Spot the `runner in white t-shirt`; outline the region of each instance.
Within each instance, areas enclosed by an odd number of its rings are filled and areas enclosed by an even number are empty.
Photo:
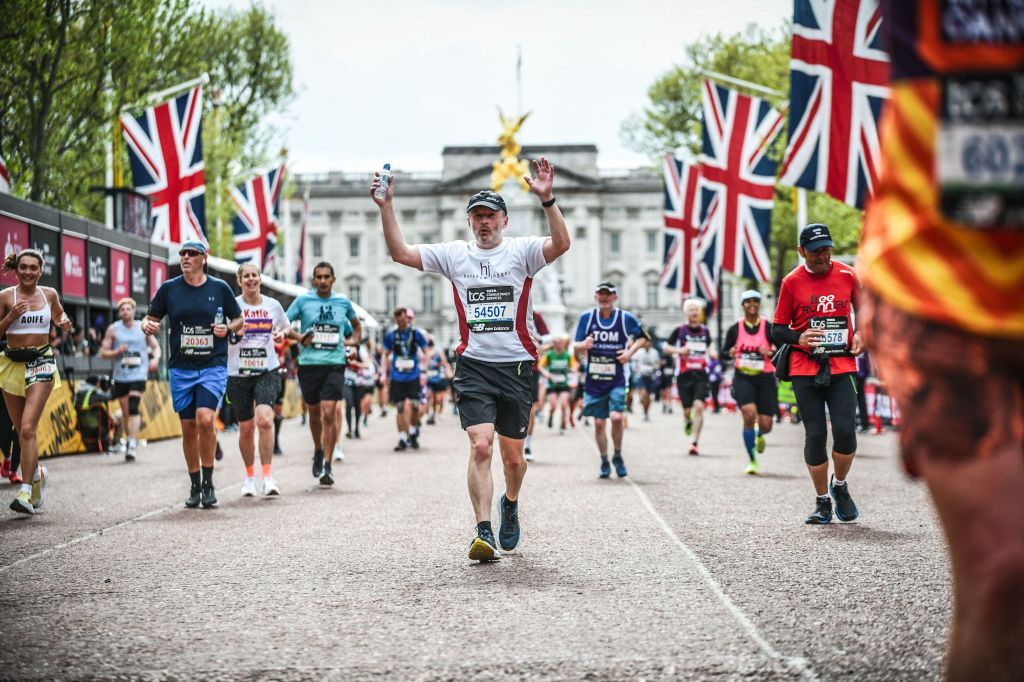
[[[467,222],[473,233],[473,241],[455,241],[438,244],[408,245],[400,229],[393,204],[394,178],[382,200],[374,195],[381,182],[378,174],[369,192],[380,208],[384,235],[393,261],[427,272],[440,273],[452,282],[461,341],[456,351],[459,359],[452,384],[463,428],[467,431],[471,444],[468,483],[478,531],[471,544],[469,558],[485,562],[500,558],[499,543],[506,552],[515,549],[519,541],[518,497],[526,469],[523,449],[532,403],[533,379],[531,366],[537,355],[529,294],[535,274],[570,249],[570,237],[553,193],[554,166],[544,159],[533,164],[535,178],[524,178],[545,209],[551,236],[502,238],[509,223],[505,202],[499,194],[485,189],[469,199]],[[491,462],[494,434],[497,430],[507,489],[499,504],[501,520],[497,543],[490,523],[493,492]]]
[[[262,468],[262,484],[259,491],[265,496],[279,495],[280,490],[271,476],[274,440],[274,406],[280,389],[279,360],[274,343],[285,336],[301,341],[302,336],[292,328],[280,303],[260,293],[261,271],[255,263],[249,262],[240,265],[236,274],[243,293],[235,299],[241,308],[245,324],[241,334],[229,336],[227,396],[239,421],[239,446],[247,474],[240,494],[249,497],[257,494],[257,483],[255,465],[255,429],[259,431],[258,446]]]

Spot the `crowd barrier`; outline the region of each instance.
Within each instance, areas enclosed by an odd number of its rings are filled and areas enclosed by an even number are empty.
[[[75,382],[65,380],[60,388],[54,390],[44,409],[37,432],[40,457],[74,454],[87,452],[79,427],[78,416],[74,402]],[[140,406],[142,421],[139,438],[152,441],[182,436],[180,422],[173,409],[168,382],[159,380],[152,380],[147,383]],[[294,379],[287,379],[282,412],[285,417],[299,416],[302,411],[302,401]],[[112,415],[120,409],[118,401],[111,401],[107,406]]]

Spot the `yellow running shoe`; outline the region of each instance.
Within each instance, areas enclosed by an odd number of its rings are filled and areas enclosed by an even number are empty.
[[[48,472],[45,466],[39,465],[39,479],[32,481],[31,504],[35,509],[39,509],[43,507],[45,500],[45,489],[47,484]]]
[[[26,491],[20,491],[11,503],[10,507],[13,511],[30,515],[34,514],[34,509],[30,500],[30,493]]]
[[[750,461],[745,470],[745,473],[749,475],[758,475],[758,465],[755,459]]]

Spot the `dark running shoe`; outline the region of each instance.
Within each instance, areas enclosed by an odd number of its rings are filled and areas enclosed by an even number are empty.
[[[471,543],[469,554],[469,558],[476,561],[487,562],[498,560],[502,557],[497,547],[493,534],[490,530],[478,530],[477,535]]]
[[[499,501],[499,509],[500,523],[498,536],[501,549],[505,551],[511,551],[516,548],[520,540],[520,525],[518,513],[518,502],[508,503],[504,494]]]
[[[850,494],[848,484],[844,482],[842,485],[834,485],[834,475],[830,477],[829,492],[835,502],[835,513],[837,518],[843,522],[848,522],[856,520],[859,515],[859,511]]]
[[[199,507],[201,500],[201,486],[193,485],[190,490],[190,494],[185,503],[186,508],[195,508]]]
[[[219,442],[216,443],[215,460],[220,462],[223,458],[224,454]]]
[[[818,525],[822,525],[829,524],[832,519],[832,502],[827,496],[825,497],[816,497],[816,507],[814,512],[805,519],[805,524]]]
[[[610,477],[611,473],[610,463],[607,458],[602,458],[600,467],[599,478],[606,479]]]
[[[319,480],[320,485],[325,486],[331,486],[335,483],[332,473],[332,463],[329,461],[325,461],[323,467],[323,472]]]
[[[395,452],[407,450],[409,446],[406,440],[400,439],[398,443],[394,448]]]
[[[410,434],[409,439],[409,446],[414,449],[419,449],[420,446],[418,440],[418,433],[416,434]]]
[[[620,456],[614,456],[612,459],[612,463],[615,468],[616,474],[619,478],[623,478],[628,476],[628,472],[624,464],[624,459]]]
[[[324,461],[325,459],[323,449],[316,449],[313,458],[312,473],[313,477],[318,479],[321,478],[324,472]]]
[[[217,501],[212,483],[204,483],[201,488],[201,504],[203,508],[211,508],[217,505]]]

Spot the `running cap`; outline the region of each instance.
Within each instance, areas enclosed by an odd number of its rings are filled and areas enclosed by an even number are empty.
[[[756,290],[750,289],[742,292],[741,297],[741,304],[751,299],[755,299],[759,301],[762,297],[760,292]]]
[[[484,206],[496,210],[501,210],[507,214],[506,204],[501,195],[490,190],[483,190],[472,196],[469,201],[466,211],[468,212],[477,206]]]
[[[193,240],[188,240],[181,244],[179,251],[189,249],[197,251],[204,255],[208,253],[207,245],[201,241],[192,239]]]
[[[834,247],[834,243],[827,227],[823,224],[809,224],[800,232],[799,245],[809,251],[816,251],[824,247]]]
[[[607,291],[608,293],[617,295],[617,288],[615,284],[610,282],[600,282],[595,289],[595,293],[598,293],[602,291]]]

